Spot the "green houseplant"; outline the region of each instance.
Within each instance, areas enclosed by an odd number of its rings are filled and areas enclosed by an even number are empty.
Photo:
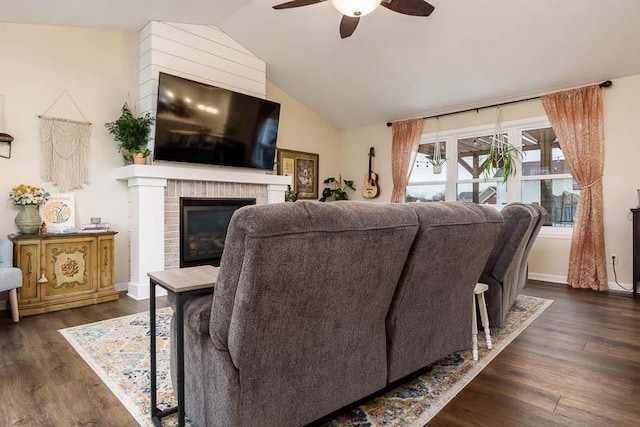
[[[328,186],[323,189],[322,197],[318,200],[322,202],[336,200],[348,200],[349,198],[346,192],[347,188],[355,191],[354,181],[350,180],[342,180],[341,178],[337,181],[334,177],[330,177],[322,181]]]
[[[498,144],[492,145],[487,156],[480,166],[480,169],[484,172],[485,179],[495,174],[496,170],[503,169],[503,182],[507,182],[510,176],[515,176],[517,169],[517,163],[518,159],[522,159],[523,155],[522,150],[507,142],[503,141]]]
[[[126,163],[130,163],[134,161],[137,163],[144,163],[151,152],[146,146],[150,132],[153,119],[149,113],[141,117],[135,117],[127,103],[125,102],[122,108],[120,117],[114,122],[105,123],[105,127],[114,138],[118,147],[118,152],[122,153]]]
[[[287,185],[287,189],[285,192],[285,201],[288,202],[293,202],[297,201],[299,192],[294,192],[291,187],[291,185]]]

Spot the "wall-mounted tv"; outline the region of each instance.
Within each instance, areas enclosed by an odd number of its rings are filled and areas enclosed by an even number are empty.
[[[280,104],[270,101],[160,72],[159,76],[158,97],[155,127],[154,159],[171,161],[265,169],[273,169],[279,120]]]

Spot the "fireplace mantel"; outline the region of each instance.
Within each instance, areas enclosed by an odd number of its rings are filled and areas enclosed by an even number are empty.
[[[128,295],[136,299],[144,299],[149,297],[149,284],[147,273],[165,269],[165,192],[168,180],[199,182],[215,182],[220,183],[265,185],[267,192],[267,203],[283,202],[287,186],[291,184],[291,177],[285,176],[271,175],[261,171],[240,168],[199,166],[188,164],[181,166],[157,164],[152,165],[130,165],[115,169],[112,174],[113,179],[127,181],[129,192],[130,279],[128,286]]]
[[[113,176],[119,180],[129,180],[135,178],[162,179],[170,179],[181,180],[244,183],[284,186],[286,191],[286,186],[291,183],[291,178],[287,176],[271,175],[267,174],[263,171],[254,171],[242,168],[218,167],[212,167],[195,165],[183,166],[145,165],[135,165],[134,164],[115,169]]]

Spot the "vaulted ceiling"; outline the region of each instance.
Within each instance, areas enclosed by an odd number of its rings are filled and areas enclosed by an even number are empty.
[[[329,1],[294,9],[272,10],[281,0],[104,0],[100,1],[72,0],[41,1],[35,0],[3,0],[0,21],[119,28],[137,31],[150,20],[216,25],[266,62],[268,79],[339,128],[349,128],[392,120],[442,112],[623,77],[640,73],[640,26],[637,21],[640,14],[640,0],[428,0],[436,9],[430,17],[411,17],[380,8],[362,18],[353,36],[341,40],[338,30],[341,15]]]

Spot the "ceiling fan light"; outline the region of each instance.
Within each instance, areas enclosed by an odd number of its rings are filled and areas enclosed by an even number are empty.
[[[337,10],[341,13],[346,16],[355,17],[361,17],[366,15],[374,11],[380,4],[382,0],[331,0],[332,3]]]

